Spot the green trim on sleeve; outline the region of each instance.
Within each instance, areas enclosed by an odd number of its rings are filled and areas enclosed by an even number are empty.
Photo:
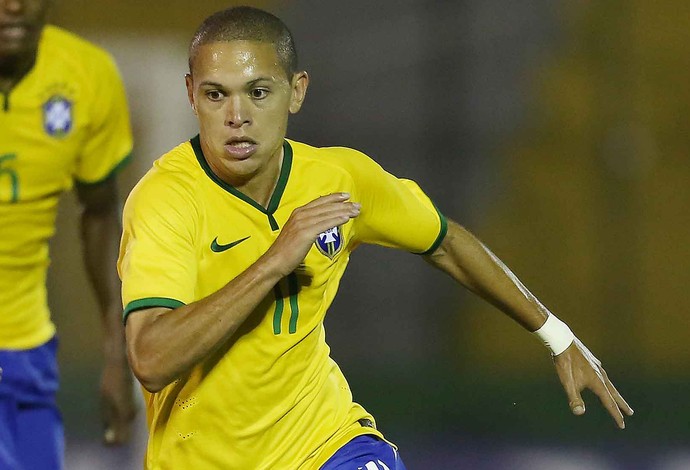
[[[148,308],[163,307],[174,309],[184,305],[185,303],[175,299],[160,297],[151,297],[149,298],[144,298],[129,302],[123,312],[123,323],[125,323],[129,314],[135,311]]]
[[[114,176],[126,166],[131,161],[132,157],[132,153],[131,152],[125,156],[107,175],[100,179],[95,181],[83,181],[75,178],[75,184],[82,186],[95,186],[103,183],[109,179]]]
[[[436,239],[430,248],[424,252],[418,254],[423,255],[429,255],[435,251],[440,245],[445,237],[447,233],[448,227],[447,220],[444,215],[440,212],[436,206],[434,205],[440,220],[441,228],[440,226],[440,231]]]

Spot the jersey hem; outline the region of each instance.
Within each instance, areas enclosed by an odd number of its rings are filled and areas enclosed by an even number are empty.
[[[41,327],[40,331],[32,333],[31,335],[23,335],[17,338],[13,338],[9,341],[5,338],[0,338],[0,350],[17,351],[29,350],[37,348],[45,344],[53,338],[56,334],[56,329],[51,320],[47,324]]]
[[[374,428],[362,427],[354,428],[349,432],[345,434],[335,441],[329,444],[328,449],[319,454],[316,458],[313,464],[314,466],[309,468],[319,469],[344,446],[357,437],[365,435],[372,435],[377,437],[388,443],[397,450],[397,446],[385,439],[382,433],[378,430]]]

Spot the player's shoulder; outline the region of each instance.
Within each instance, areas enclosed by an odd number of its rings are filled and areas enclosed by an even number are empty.
[[[304,143],[288,140],[293,152],[293,158],[297,161],[303,161],[315,164],[327,166],[333,170],[340,170],[352,174],[356,174],[378,165],[373,159],[366,154],[353,148],[341,146],[319,147],[312,146]]]
[[[127,205],[169,205],[186,204],[195,205],[195,196],[201,175],[191,143],[188,141],[180,144],[163,155],[155,161],[152,166],[133,188],[127,199]]]
[[[79,55],[81,59],[105,58],[109,58],[110,54],[103,48],[72,32],[54,25],[46,25],[43,32],[40,45],[45,47],[53,53],[63,53],[70,56]]]
[[[115,64],[111,54],[101,47],[69,31],[54,25],[46,25],[42,34],[40,45],[42,57],[53,63],[59,63],[61,68],[67,68],[77,71],[88,72],[91,77],[95,70],[104,73],[112,73],[115,69]]]

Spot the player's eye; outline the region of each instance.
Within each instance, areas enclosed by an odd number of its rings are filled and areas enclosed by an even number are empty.
[[[261,100],[267,97],[269,92],[267,89],[261,88],[255,88],[250,91],[250,94],[253,99],[257,100]]]
[[[210,90],[206,92],[206,95],[210,101],[218,101],[222,99],[223,95],[220,91],[216,90]]]

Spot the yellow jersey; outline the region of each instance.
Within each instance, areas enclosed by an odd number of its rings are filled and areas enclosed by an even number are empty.
[[[48,241],[53,233],[59,195],[72,187],[74,181],[83,184],[94,184],[106,179],[131,153],[132,140],[125,92],[114,62],[105,51],[68,32],[53,26],[46,26],[40,40],[37,59],[33,68],[9,93],[0,96],[0,349],[29,349],[44,343],[54,335],[55,329],[48,312],[45,282],[48,263]]]
[[[416,183],[391,176],[366,155],[348,148],[318,148],[287,140],[283,146],[283,160],[277,185],[266,208],[219,179],[208,167],[197,136],[161,157],[130,193],[124,209],[124,229],[118,266],[123,283],[124,317],[136,310],[153,307],[177,307],[210,296],[249,267],[273,244],[293,210],[325,194],[349,191],[352,201],[362,203],[359,217],[319,235],[300,268],[282,280],[246,320],[224,348],[157,393],[145,393],[150,434],[146,458],[146,469],[316,469],[353,437],[364,434],[382,435],[374,428],[360,425],[357,420],[373,418],[354,400],[344,376],[329,354],[323,322],[352,252],[361,243],[373,243],[420,253],[434,251],[446,233],[446,221]]]

